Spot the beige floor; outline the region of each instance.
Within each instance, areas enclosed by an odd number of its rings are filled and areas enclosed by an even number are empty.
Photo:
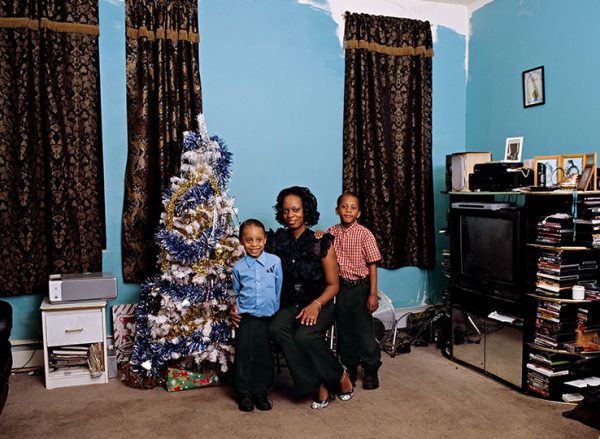
[[[288,397],[290,381],[286,370],[278,378],[271,394],[275,408],[270,412],[241,413],[232,399],[230,388],[226,386],[172,393],[159,388],[148,391],[130,389],[116,380],[110,380],[110,384],[46,390],[41,376],[16,375],[11,378],[11,393],[0,419],[0,438],[17,438],[59,437],[66,438],[149,438],[153,437],[178,438],[388,438],[579,438],[598,438],[599,432],[575,421],[563,417],[560,413],[574,406],[546,401],[520,394],[472,371],[446,360],[435,347],[412,348],[411,353],[391,358],[384,353],[380,390],[371,391],[357,390],[354,398],[348,402],[335,401],[327,409],[317,412],[310,410],[308,400],[293,401]]]

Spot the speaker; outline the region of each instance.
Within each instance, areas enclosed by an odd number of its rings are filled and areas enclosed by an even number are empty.
[[[447,154],[446,157],[445,167],[446,173],[446,190],[451,193],[452,189],[452,154]]]
[[[465,152],[461,153],[455,153],[446,156],[446,176],[447,188],[450,181],[450,186],[449,190],[457,192],[464,191],[470,191],[469,182],[469,174],[473,173],[475,164],[489,162],[492,156],[491,152]]]

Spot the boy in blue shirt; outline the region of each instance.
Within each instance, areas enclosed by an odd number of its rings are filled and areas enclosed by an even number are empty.
[[[234,386],[240,411],[252,411],[255,405],[258,410],[270,410],[272,406],[266,394],[273,381],[273,358],[268,331],[271,318],[278,310],[283,277],[280,258],[264,251],[267,238],[264,226],[259,220],[249,219],[241,223],[239,234],[240,241],[247,254],[233,266],[233,289],[236,299],[233,312],[242,316],[236,329],[234,375]]]

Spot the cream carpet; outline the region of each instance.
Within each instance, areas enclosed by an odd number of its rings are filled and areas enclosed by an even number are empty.
[[[286,369],[276,377],[276,384],[271,394],[274,404],[273,411],[243,413],[238,410],[229,386],[170,393],[161,388],[146,391],[130,389],[114,378],[108,384],[46,390],[43,384],[43,376],[15,375],[11,376],[11,391],[0,420],[0,437],[7,438],[320,438],[559,438],[598,438],[600,432],[560,415],[574,406],[550,402],[521,394],[446,359],[432,346],[415,348],[410,353],[391,358],[385,354],[380,375],[381,387],[374,391],[364,391],[359,385],[353,399],[347,402],[335,401],[327,408],[318,412],[311,410],[309,400],[290,400],[290,380]]]

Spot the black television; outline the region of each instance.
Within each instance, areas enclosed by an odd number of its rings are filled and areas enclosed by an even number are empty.
[[[515,303],[522,303],[523,280],[524,226],[521,208],[514,206],[501,208],[495,203],[480,205],[473,203],[476,207],[469,207],[467,202],[460,207],[451,207],[451,246],[452,270],[455,275],[455,285],[464,290],[483,296]]]

